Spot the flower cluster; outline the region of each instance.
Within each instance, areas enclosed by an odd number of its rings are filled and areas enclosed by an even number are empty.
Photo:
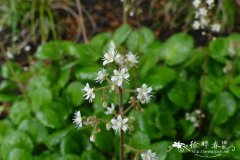
[[[195,19],[193,23],[193,28],[196,30],[202,29],[203,30],[208,29],[212,31],[213,32],[220,32],[221,28],[221,25],[218,23],[213,21],[213,20],[212,16],[211,11],[215,4],[214,5],[214,0],[194,0],[193,3],[194,8],[196,9],[195,14]]]
[[[135,3],[138,1],[136,0],[120,0],[123,4],[123,8],[124,12],[130,16],[131,17],[132,17],[136,14],[139,14],[143,11],[142,10],[139,6],[139,4]]]
[[[115,43],[112,41],[109,46],[109,48],[103,57],[103,66],[113,63],[118,66],[117,67],[117,68],[113,70],[113,73],[111,77],[108,77],[109,75],[106,70],[106,69],[102,68],[99,72],[97,72],[96,82],[103,84],[101,83],[106,80],[111,83],[110,84],[112,90],[117,90],[118,87],[122,87],[122,86],[124,82],[128,82],[130,77],[129,70],[132,67],[136,67],[136,66],[138,62],[138,56],[137,56],[130,51],[125,55],[122,55],[118,53]],[[137,88],[136,91],[138,93],[137,98],[142,104],[150,102],[152,95],[151,96],[152,89],[151,87],[147,87],[147,86],[148,85],[144,84],[140,87],[142,88]],[[88,83],[84,87],[83,91],[85,92],[84,97],[84,98],[90,102],[95,98],[94,90],[95,89],[90,87]]]
[[[172,148],[173,147],[180,149],[184,146],[185,146],[185,144],[180,142],[179,140],[179,142],[175,142],[172,144]]]
[[[152,150],[148,150],[147,152],[141,154],[141,156],[142,160],[156,160],[157,158],[156,153],[151,151]]]
[[[118,50],[113,40],[109,45],[109,46],[106,52],[102,57],[103,63],[103,67],[96,74],[95,82],[105,85],[107,85],[99,88],[91,87],[88,82],[82,89],[84,93],[83,97],[91,103],[95,99],[97,91],[102,91],[102,105],[108,118],[107,120],[105,119],[98,118],[94,116],[88,117],[82,117],[80,111],[76,111],[73,121],[78,129],[84,125],[93,127],[92,133],[90,137],[90,141],[94,142],[96,139],[96,134],[100,132],[99,123],[105,123],[107,130],[113,129],[116,134],[122,134],[133,130],[133,118],[131,117],[128,118],[126,115],[131,109],[141,110],[141,104],[145,104],[150,102],[152,97],[152,87],[150,87],[145,84],[143,84],[138,88],[132,90],[130,89],[125,89],[130,81],[130,75],[129,71],[133,68],[137,69],[138,60],[138,56],[130,51],[126,52],[126,54],[121,54]],[[141,154],[142,160],[156,160],[156,153],[149,150]],[[108,89],[111,97],[115,92],[119,97],[120,103],[117,105],[112,102],[110,103],[107,102],[107,91]],[[123,99],[121,98],[125,92],[134,93],[132,97],[130,97],[129,104],[131,105],[126,108],[123,105]],[[118,113],[116,108],[120,108]]]
[[[201,111],[202,110],[196,110],[191,113],[186,113],[185,115],[185,119],[193,123],[195,127],[199,127],[201,119],[202,118],[206,117],[205,116]]]

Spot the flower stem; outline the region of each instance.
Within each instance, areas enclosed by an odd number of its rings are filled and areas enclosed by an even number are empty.
[[[128,89],[125,89],[127,90],[123,90],[123,92],[132,92],[136,93],[136,89],[130,89],[132,90]]]
[[[142,151],[132,147],[132,146],[125,144],[124,146],[128,149],[132,151],[137,153],[141,153]]]
[[[124,111],[124,115],[125,114],[130,111],[133,107],[133,105],[131,105]]]
[[[126,1],[123,1],[123,24],[126,24],[127,22],[127,14],[126,5],[127,5]]]
[[[103,86],[105,87],[94,88],[95,91],[104,90],[111,87],[112,86]]]
[[[124,160],[124,134],[122,129],[120,132],[120,160]],[[121,87],[119,87],[119,114],[123,117],[124,114],[123,109],[124,111],[123,104],[123,92]]]
[[[208,53],[209,51],[208,46],[205,54],[203,63],[202,68],[203,70],[201,79],[202,79],[200,94],[200,104],[199,106],[201,107],[199,107],[201,111],[201,113],[204,113],[204,109],[205,95],[204,86],[205,88],[205,80],[207,75],[207,71],[208,63],[209,53]],[[202,123],[203,119],[201,117],[199,128],[200,133],[202,129]],[[208,35],[208,41],[209,43],[212,37],[210,33]]]

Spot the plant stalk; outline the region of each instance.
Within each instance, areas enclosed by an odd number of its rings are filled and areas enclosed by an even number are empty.
[[[124,134],[123,130],[120,130],[120,160],[124,160]],[[124,111],[123,104],[123,92],[121,87],[119,87],[119,114],[123,117],[124,114],[123,109]]]
[[[200,105],[199,110],[200,108],[201,113],[204,113],[204,109],[205,95],[204,86],[205,88],[205,81],[207,74],[208,61],[209,57],[209,51],[208,47],[209,47],[208,45],[207,50],[204,57],[204,61],[202,67],[203,70],[202,75],[202,81],[201,85],[200,98]],[[199,130],[201,133],[202,127],[203,119],[201,118],[200,124],[199,126]],[[208,41],[209,43],[212,38],[210,32],[208,35]]]
[[[127,6],[126,0],[124,0],[123,3],[123,24],[126,24],[127,22],[127,15],[126,4]]]

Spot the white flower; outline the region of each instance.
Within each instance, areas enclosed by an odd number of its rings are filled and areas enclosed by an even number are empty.
[[[114,41],[111,41],[109,45],[109,50],[115,50],[116,49],[116,45],[115,45]]]
[[[190,114],[188,113],[185,114],[185,119],[188,120],[190,120]]]
[[[142,160],[156,160],[157,158],[156,153],[151,151],[152,150],[148,150],[146,153],[142,153],[141,156]]]
[[[210,6],[214,5],[214,0],[206,0],[206,3]]]
[[[105,114],[110,115],[114,112],[115,106],[112,102],[111,104],[111,107],[107,107],[107,112],[106,110]]]
[[[87,118],[87,120],[82,123],[87,126],[92,126],[93,125],[93,121],[89,118]]]
[[[215,23],[211,25],[211,30],[214,32],[220,32],[221,28],[220,24],[216,23]]]
[[[116,48],[114,43],[113,40],[110,44],[108,51],[104,54],[103,61],[103,65],[105,65],[109,63],[111,63],[115,61],[119,58],[120,58],[120,56],[116,50],[115,48]]]
[[[193,2],[193,6],[196,8],[198,8],[201,3],[201,0],[194,0]]]
[[[96,98],[95,97],[95,95],[93,91],[95,89],[91,88],[90,87],[88,83],[87,83],[83,90],[85,91],[84,97],[87,101],[89,98],[89,102],[92,102],[92,99]]]
[[[102,83],[103,81],[107,76],[108,75],[105,69],[101,69],[97,74],[97,76],[95,80],[97,81],[95,82],[98,82]]]
[[[134,15],[134,11],[132,9],[129,14],[130,17],[133,17]]]
[[[121,130],[125,132],[126,132],[128,128],[128,123],[127,125],[128,119],[129,118],[125,118],[123,119],[121,115],[118,115],[116,120],[115,118],[111,119],[112,128],[117,132],[115,133],[119,132],[119,134]]]
[[[74,114],[73,123],[75,123],[75,124],[78,129],[82,127],[82,119],[80,111],[76,111]]]
[[[102,104],[103,108],[107,108],[107,102],[104,101]]]
[[[132,52],[130,50],[126,56],[126,60],[129,61],[131,66],[135,66],[138,62],[137,58],[138,58],[136,55],[132,54]]]
[[[202,113],[201,110],[197,109],[196,111],[195,109],[195,113],[200,115]]]
[[[112,126],[111,123],[107,123],[106,125],[106,129],[109,130],[113,127]]]
[[[13,59],[14,58],[14,54],[8,51],[7,51],[6,55],[8,59]]]
[[[191,115],[189,118],[189,122],[190,121],[194,123],[198,120],[197,119],[195,116]]]
[[[96,140],[96,138],[95,134],[92,134],[90,137],[90,141],[93,142],[97,141]]]
[[[174,144],[172,144],[172,147],[178,148],[178,149],[182,148],[182,146],[186,145],[183,143],[178,142],[174,142]]]
[[[200,28],[200,24],[199,21],[195,20],[193,23],[193,27],[196,31],[197,30]]]
[[[203,16],[207,16],[208,10],[205,8],[199,8],[199,15]]]
[[[120,55],[115,59],[115,62],[120,66],[124,66],[124,57]]]
[[[234,57],[236,55],[236,51],[233,43],[231,42],[228,48],[228,50],[230,57]]]
[[[138,92],[137,98],[142,104],[150,102],[151,98],[150,92],[151,94],[152,88],[151,87],[147,87],[146,83],[145,85],[144,83],[141,88],[137,88],[137,94]]]
[[[195,20],[196,19],[200,17],[200,15],[198,11],[196,11],[195,14],[194,18],[195,16]]]
[[[204,17],[201,17],[200,19],[200,23],[202,28],[207,27],[209,23],[209,20]]]
[[[124,80],[128,81],[128,79],[130,76],[127,70],[127,69],[124,68],[119,71],[117,70],[112,71],[114,72],[114,76],[112,76],[111,81],[118,86],[121,87]]]
[[[27,52],[31,50],[31,46],[29,45],[28,45],[24,47],[24,50]]]

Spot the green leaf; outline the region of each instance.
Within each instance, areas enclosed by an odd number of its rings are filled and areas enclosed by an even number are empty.
[[[62,69],[59,76],[57,83],[60,88],[64,87],[66,85],[70,78],[70,70],[66,69]]]
[[[7,102],[14,101],[18,96],[11,93],[0,93],[0,101],[3,102]]]
[[[35,119],[33,118],[28,118],[30,119],[26,119],[19,125],[18,130],[22,131],[26,133],[30,133],[29,134],[34,141],[38,143],[44,142],[43,141],[46,137],[48,134],[47,129],[39,122]]]
[[[82,67],[76,70],[75,75],[77,79],[82,80],[89,80],[93,81],[96,77],[96,73],[98,72],[100,67],[96,65],[91,65],[93,66],[86,67]]]
[[[79,82],[77,81],[73,81],[75,82],[71,82],[68,86],[66,90],[66,96],[69,97],[69,98],[74,105],[79,106],[81,103],[82,105],[83,100],[83,96],[84,94],[82,90],[83,89],[83,85]]]
[[[84,152],[81,156],[81,160],[106,160],[106,158],[103,158],[105,157],[98,152],[93,149],[90,150],[88,150],[84,151]]]
[[[157,153],[157,154],[158,159],[156,160],[165,160],[167,156],[168,152],[167,151],[169,146],[171,146],[171,142],[166,141],[162,141],[160,142],[154,143],[151,145],[151,149],[155,152]]]
[[[34,90],[33,90],[30,92],[28,94],[32,102],[33,109],[35,110],[40,106],[44,104],[49,103],[52,99],[52,95],[51,91],[47,88],[38,88]]]
[[[59,60],[63,57],[64,52],[65,52],[63,48],[63,42],[59,41],[54,41],[44,44],[37,49],[37,51],[36,56],[41,59]]]
[[[75,155],[65,155],[60,157],[59,156],[59,160],[81,160],[80,157],[81,156]]]
[[[144,108],[144,112],[142,113],[132,110],[134,111],[130,112],[130,116],[132,116],[136,118],[136,122],[134,124],[134,128],[137,132],[138,130],[148,134],[149,138],[152,139],[156,139],[162,137],[163,134],[162,133],[158,127],[157,129],[156,122],[156,118],[159,112],[159,106],[156,104],[150,104],[148,107]]]
[[[20,101],[15,103],[14,104],[10,109],[10,118],[15,124],[19,125],[23,119],[24,120],[26,118],[30,117],[30,109],[28,104],[24,101]]]
[[[176,75],[175,71],[173,69],[163,66],[158,66],[160,67],[156,67],[149,71],[149,75],[147,76],[148,78],[144,80],[148,85],[153,87],[154,90],[162,89],[164,87],[169,83],[175,79]]]
[[[1,151],[3,159],[7,159],[7,158],[11,152],[14,148],[18,148],[24,150],[29,153],[31,153],[33,149],[33,143],[31,139],[24,133],[16,131],[8,135],[4,138],[2,143],[1,146]]]
[[[227,57],[229,54],[229,42],[227,38],[218,38],[210,42],[209,47],[209,55],[215,60],[222,63],[225,63],[227,59]]]
[[[185,61],[190,57],[193,47],[194,43],[192,37],[188,35],[185,33],[178,33],[169,38],[163,45],[161,50],[160,53],[161,58],[167,62],[165,63],[172,66],[175,65],[180,64]]]
[[[94,48],[95,53],[94,54],[98,56],[100,59],[101,55],[105,52],[104,48],[105,50],[105,47],[109,41],[111,37],[111,33],[101,33],[99,34],[98,34],[94,37],[91,39],[90,45],[93,49]]]
[[[9,61],[5,63],[1,66],[1,75],[3,78],[10,79],[14,81],[14,80],[13,71],[14,73],[14,74],[19,75],[22,73],[22,69],[21,66],[14,62]]]
[[[116,30],[113,34],[113,40],[117,45],[118,43],[118,45],[123,43],[127,38],[131,32],[131,30],[132,30],[130,26],[126,24],[123,25]]]
[[[84,150],[87,146],[89,142],[89,140],[85,135],[78,131],[75,131],[71,133],[64,138],[61,142],[60,146],[61,154],[65,155],[69,154],[73,154],[80,155]]]
[[[76,43],[64,41],[52,41],[45,44],[44,44],[37,49],[36,57],[40,59],[57,60],[58,60],[62,59],[64,55],[77,55],[78,50],[77,45]]]
[[[194,132],[196,128],[195,127],[191,122],[184,119],[182,119],[182,121],[181,119],[179,123],[181,126],[181,128],[183,128],[184,135],[184,139],[187,140],[191,139]]]
[[[237,106],[236,102],[234,98],[230,93],[226,92],[222,92],[216,96],[215,99],[214,99],[208,104],[208,108],[209,112],[213,115],[213,122],[216,124],[220,124],[224,123],[236,112]]]
[[[240,86],[236,85],[230,85],[229,88],[232,93],[237,97],[240,98]]]
[[[178,81],[172,88],[168,94],[169,99],[177,106],[182,108],[189,109],[194,101],[197,93],[198,88],[197,87],[196,80],[192,79],[193,80],[188,80],[188,82],[184,81]]]
[[[184,63],[184,67],[189,67],[189,69],[193,69],[195,72],[197,66],[198,67],[202,67],[203,62],[206,52],[207,52],[205,47],[198,47],[200,48],[195,48],[192,52],[192,54],[189,60]]]
[[[139,44],[139,36],[140,38],[139,31],[138,30],[134,30],[130,35],[128,39],[127,40],[126,44],[129,50],[137,52],[136,51],[138,50]]]
[[[101,133],[96,135],[96,141],[94,142],[97,147],[103,151],[110,152],[112,151],[113,139],[113,134],[105,129],[106,126],[104,124],[101,128]]]
[[[167,158],[164,160],[182,160],[183,158],[182,157],[182,153],[180,153],[177,149],[173,149],[175,150],[171,150],[167,155]]]
[[[50,149],[52,149],[64,139],[68,134],[72,132],[75,128],[74,129],[71,125],[71,127],[66,128],[62,130],[58,130],[47,136],[47,137],[44,142],[45,145]]]
[[[204,90],[209,93],[215,94],[219,93],[223,90],[224,86],[224,79],[220,77],[215,77],[210,75],[205,77]]]
[[[237,13],[238,8],[236,4],[236,1],[232,0],[223,0],[222,4],[223,6],[223,12],[224,12],[222,17],[222,21],[226,24],[227,24],[232,28],[234,27],[235,21],[238,19],[236,18],[238,11]]]
[[[9,134],[12,132],[13,128],[12,127],[12,123],[10,123],[10,121],[6,119],[5,120],[1,120],[0,123],[0,144],[2,144],[2,140]]]
[[[130,34],[129,38],[128,38],[126,43],[128,48],[132,51],[135,51],[146,52],[147,47],[152,41],[153,43],[154,37],[155,39],[153,32],[149,29],[145,27],[143,27],[141,28],[137,30],[136,30]]]
[[[98,34],[92,38],[90,43],[92,47],[93,46],[96,47],[104,49],[103,48],[103,47],[106,43],[107,45],[107,43],[111,37],[111,33],[101,33],[99,34]]]
[[[30,152],[27,151],[23,149],[18,148],[14,148],[10,153],[8,157],[9,160],[31,160],[33,159]]]
[[[144,52],[146,51],[146,49],[150,43],[154,41],[155,37],[153,32],[151,32],[153,31],[145,27],[143,27],[139,29],[139,35],[140,33],[139,42],[139,51]]]
[[[141,55],[140,58],[139,63],[140,61],[139,68],[139,72],[140,76],[144,78],[149,71],[151,69],[156,67],[156,65],[160,58],[159,53],[161,49],[162,44],[160,42],[156,41],[155,41],[148,45],[148,46],[146,50],[146,55],[145,53],[142,57]]]
[[[147,134],[143,132],[137,131],[139,132],[137,132],[132,136],[131,140],[131,144],[134,148],[143,149],[148,149],[150,145],[150,140]]]
[[[239,84],[240,84],[240,76],[235,76],[237,77],[232,78],[230,82],[230,83],[234,85]]]
[[[17,87],[16,83],[8,80],[3,80],[2,82],[1,80],[0,87],[0,91],[3,92],[5,91],[6,92],[12,91],[16,89]]]
[[[63,126],[64,122],[63,116],[59,114],[60,113],[55,111],[58,110],[54,108],[50,105],[52,104],[50,103],[43,105],[39,108],[40,109],[36,111],[36,116],[37,118],[44,126],[55,129],[55,128],[59,128]]]
[[[159,113],[157,119],[156,124],[166,136],[174,137],[176,134],[176,132],[174,128],[175,128],[175,122],[174,118],[170,112],[168,111],[163,111]]]
[[[50,82],[47,77],[44,73],[39,74],[41,75],[35,75],[30,79],[28,84],[27,89],[28,92],[32,92],[37,89],[40,88],[49,88],[51,83]]]
[[[37,58],[47,60],[52,60],[56,61],[64,59],[65,56],[72,56],[78,58],[82,63],[91,62],[95,61],[100,58],[99,56],[99,52],[97,52],[98,54],[95,53],[95,49],[93,46],[92,48],[90,44],[80,44],[80,45],[73,42],[63,41],[52,41],[47,43],[42,45],[43,46],[38,47],[36,55]]]

